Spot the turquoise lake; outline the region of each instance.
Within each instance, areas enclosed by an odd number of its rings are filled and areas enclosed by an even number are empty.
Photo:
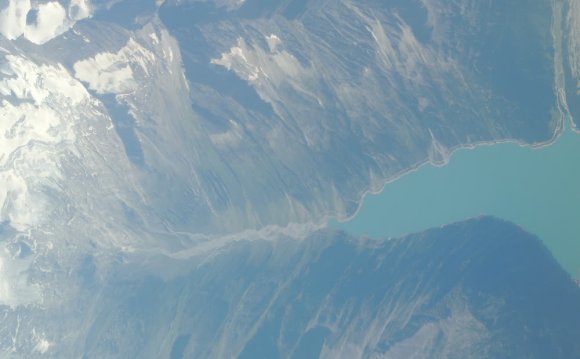
[[[562,266],[575,277],[580,277],[580,136],[568,129],[553,144],[540,148],[523,147],[513,143],[505,143],[458,150],[452,156],[448,164],[442,167],[425,165],[387,185],[381,193],[374,195],[367,195],[359,212],[350,220],[340,223],[333,221],[329,222],[330,227],[344,230],[355,235],[374,237],[392,237],[440,226],[480,215],[493,215],[513,222],[541,238]]]

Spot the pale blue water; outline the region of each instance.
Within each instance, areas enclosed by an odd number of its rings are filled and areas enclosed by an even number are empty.
[[[536,149],[507,143],[460,150],[453,155],[448,165],[442,167],[424,166],[386,186],[381,194],[367,196],[361,209],[355,217],[343,224],[332,220],[329,226],[342,229],[356,235],[365,235],[373,237],[396,236],[419,231],[480,215],[493,215],[513,222],[541,238],[564,268],[574,276],[580,276],[580,136],[567,129],[553,145]]]

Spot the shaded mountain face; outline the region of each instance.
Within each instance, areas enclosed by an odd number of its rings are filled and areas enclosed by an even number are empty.
[[[532,143],[550,140],[566,109],[555,94],[566,89],[556,69],[573,68],[571,61],[563,62],[565,48],[569,59],[576,59],[571,29],[577,7],[564,2],[540,1],[370,1],[331,0],[319,1],[138,1],[134,0],[37,2],[10,0],[0,13],[0,18],[13,19],[0,26],[2,72],[0,86],[6,100],[1,109],[16,120],[5,129],[24,140],[33,137],[27,148],[47,148],[61,156],[52,169],[34,167],[49,179],[35,184],[23,174],[15,175],[24,184],[8,190],[46,202],[49,196],[66,197],[59,202],[86,212],[87,205],[60,188],[90,188],[84,198],[103,213],[113,212],[126,228],[139,232],[145,222],[168,233],[230,234],[249,228],[296,223],[320,223],[326,214],[352,215],[364,191],[380,188],[385,181],[425,161],[445,162],[452,148],[481,142],[511,139]],[[23,135],[15,129],[35,127],[34,113],[47,108],[58,114],[63,126],[51,122],[49,129],[57,135],[44,135],[48,129],[38,128]],[[18,217],[15,198],[0,219],[28,228],[38,223]],[[79,177],[61,176],[59,168],[74,162]],[[17,142],[5,151],[4,161],[17,156]],[[76,93],[70,103],[56,98]],[[86,177],[99,172],[102,183]],[[118,226],[103,215],[110,228]],[[23,93],[22,85],[35,90]],[[137,218],[141,226],[131,227]]]
[[[274,241],[246,240],[230,244],[219,253],[196,264],[189,262],[190,269],[172,278],[155,275],[130,277],[125,274],[110,281],[84,304],[89,314],[72,337],[57,335],[46,339],[54,342],[53,355],[60,357],[111,358],[126,357],[155,358],[379,358],[569,358],[580,355],[580,290],[554,260],[538,239],[511,224],[492,218],[480,218],[401,238],[388,240],[355,239],[339,232],[321,231],[304,240],[282,239]],[[60,322],[65,333],[68,318],[76,313],[64,313],[51,320]],[[70,345],[62,345],[59,340],[69,341]]]

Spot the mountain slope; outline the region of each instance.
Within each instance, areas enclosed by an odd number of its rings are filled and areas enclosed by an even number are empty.
[[[554,260],[539,240],[506,222],[484,217],[396,239],[386,240],[353,239],[342,233],[322,231],[303,241],[284,239],[277,241],[242,241],[233,244],[189,273],[167,280],[152,276],[135,280],[127,278],[111,282],[100,297],[98,313],[82,341],[80,336],[76,353],[86,353],[86,358],[127,357],[169,357],[312,358],[571,358],[580,354],[580,290]]]
[[[46,42],[30,43],[25,28],[7,28],[0,44],[13,58],[26,58],[38,65],[62,66],[96,105],[79,116],[110,118],[109,131],[101,134],[98,141],[123,144],[120,151],[104,160],[121,173],[129,173],[133,183],[123,183],[141,195],[126,204],[140,216],[163,226],[165,231],[228,235],[248,228],[311,222],[319,224],[328,213],[346,217],[355,211],[364,192],[379,189],[384,182],[426,161],[444,163],[454,147],[492,141],[515,140],[534,144],[550,140],[562,122],[564,114],[559,112],[555,69],[563,60],[554,49],[566,39],[558,32],[553,1],[517,2],[464,0],[458,1],[355,1],[346,0],[300,1],[92,1],[63,2],[69,16]],[[19,93],[8,91],[9,100],[21,101]],[[73,16],[74,5],[83,10],[79,18]]]
[[[355,212],[363,193],[424,162],[445,163],[452,148],[507,139],[531,145],[551,140],[567,114],[564,97],[574,115],[578,7],[571,1],[508,2],[497,0],[418,1],[332,0],[267,1],[263,0],[7,0],[0,5],[0,332],[0,357],[90,357],[287,356],[406,356],[416,348],[418,356],[532,356],[565,357],[578,351],[568,335],[577,334],[577,291],[537,242],[511,226],[486,219],[393,241],[359,241],[330,231],[307,236],[331,214],[342,218]],[[563,89],[559,70],[567,71]]]

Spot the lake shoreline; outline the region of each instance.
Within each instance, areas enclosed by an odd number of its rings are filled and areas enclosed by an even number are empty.
[[[325,214],[322,219],[322,227],[326,228],[330,227],[329,224],[333,219],[340,224],[348,222],[358,215],[364,205],[365,200],[368,195],[379,195],[385,190],[386,186],[396,181],[409,174],[416,172],[425,166],[442,167],[446,166],[457,151],[464,150],[473,150],[477,148],[502,144],[512,144],[517,145],[523,148],[528,148],[533,150],[537,150],[548,147],[556,143],[561,136],[567,132],[567,128],[566,123],[568,123],[570,131],[575,134],[580,134],[580,129],[576,128],[572,118],[561,111],[561,115],[552,134],[551,138],[545,141],[534,143],[530,143],[514,138],[475,142],[467,144],[460,144],[453,147],[449,148],[446,156],[441,162],[433,160],[429,158],[416,164],[405,170],[385,179],[379,189],[372,188],[364,191],[358,196],[357,204],[358,203],[357,209],[350,215],[341,215],[336,212]]]

